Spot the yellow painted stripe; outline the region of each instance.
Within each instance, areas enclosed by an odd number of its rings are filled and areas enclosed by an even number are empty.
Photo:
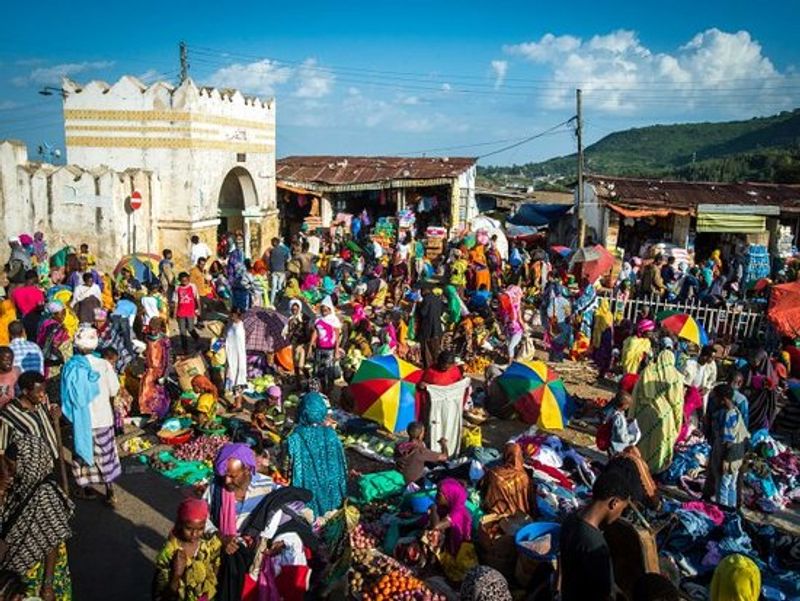
[[[107,137],[66,136],[66,146],[83,147],[128,148],[190,149],[211,150],[223,150],[241,152],[269,153],[274,151],[274,146],[267,144],[257,144],[244,142],[187,138]]]
[[[182,111],[166,111],[144,110],[140,111],[124,110],[76,109],[64,109],[64,120],[130,121],[144,121],[199,122],[248,128],[253,129],[274,130],[275,124],[264,121],[247,120],[207,114]]]
[[[217,129],[203,128],[190,125],[158,126],[147,126],[143,125],[139,126],[109,125],[76,125],[68,123],[64,126],[69,130],[81,131],[120,132],[142,132],[146,133],[153,132],[160,132],[164,133],[177,132],[186,132],[211,134],[215,135],[221,132]]]

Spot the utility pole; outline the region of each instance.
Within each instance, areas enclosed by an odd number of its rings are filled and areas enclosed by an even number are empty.
[[[577,148],[577,158],[578,162],[577,167],[578,205],[578,248],[582,248],[585,244],[586,226],[584,200],[584,190],[583,177],[584,159],[582,139],[582,93],[581,89],[576,89],[576,126]]]
[[[182,41],[179,44],[180,70],[180,83],[183,83],[188,77],[189,66],[188,59],[188,54],[186,42]]]

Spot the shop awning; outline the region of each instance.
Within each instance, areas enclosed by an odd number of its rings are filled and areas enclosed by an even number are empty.
[[[696,231],[699,233],[761,233],[766,231],[766,217],[762,215],[754,215],[727,213],[705,212],[699,212],[697,218]]]
[[[654,217],[666,217],[670,215],[677,215],[686,216],[691,215],[691,211],[687,209],[649,208],[644,208],[638,209],[624,207],[613,203],[608,202],[607,207],[624,217],[632,219]]]
[[[319,192],[312,191],[296,186],[295,186],[279,181],[276,182],[276,187],[280,189],[288,191],[294,193],[303,195],[320,196]]]

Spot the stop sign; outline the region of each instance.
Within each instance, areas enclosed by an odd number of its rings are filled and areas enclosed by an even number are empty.
[[[142,207],[142,197],[139,191],[134,191],[131,195],[129,200],[129,204],[131,211],[135,211]]]

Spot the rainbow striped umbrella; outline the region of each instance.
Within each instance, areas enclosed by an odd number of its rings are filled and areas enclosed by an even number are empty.
[[[676,335],[690,342],[699,346],[704,346],[708,344],[709,340],[708,336],[701,323],[689,315],[684,313],[675,313],[670,315],[666,315],[658,318],[663,328]]]
[[[378,423],[391,432],[399,432],[405,429],[409,423],[416,420],[416,384],[421,380],[422,369],[391,355],[365,359],[358,368],[349,386],[350,393],[355,402],[355,413]]]
[[[523,420],[547,429],[563,429],[568,423],[575,409],[573,401],[567,392],[564,384],[555,371],[541,361],[515,361],[496,381]]]

